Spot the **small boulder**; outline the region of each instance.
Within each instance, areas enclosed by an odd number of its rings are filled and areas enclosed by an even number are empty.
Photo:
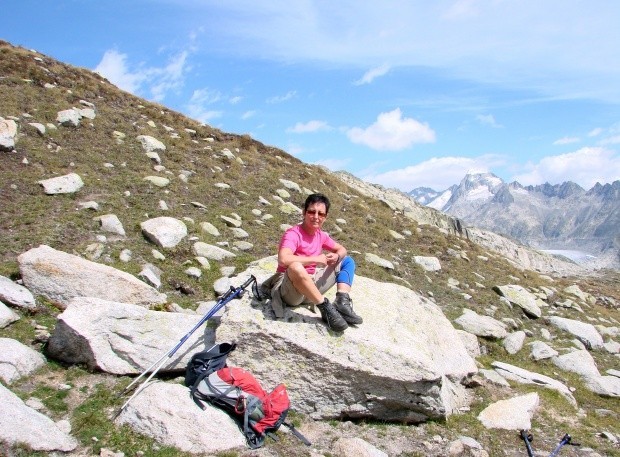
[[[0,442],[5,442],[8,446],[25,445],[29,450],[48,452],[56,451],[69,452],[74,450],[78,444],[77,440],[63,431],[48,417],[27,406],[20,398],[0,383],[0,403],[2,407],[2,414],[0,414]]]
[[[531,393],[521,396],[499,401],[492,404],[487,407],[478,415],[478,419],[486,428],[490,428],[510,430],[529,430],[531,427],[531,420],[535,411],[539,404],[539,397],[537,393]]]
[[[142,222],[140,225],[143,233],[147,238],[158,246],[164,248],[173,248],[183,240],[187,236],[188,232],[187,227],[184,222],[174,218],[162,216]]]
[[[441,270],[441,265],[439,260],[437,257],[419,256],[414,256],[414,262],[422,267],[426,271],[430,272],[437,271]]]
[[[6,120],[0,116],[0,151],[7,151],[5,152],[13,151],[15,147],[15,140],[17,133],[17,125],[15,121],[11,119]]]
[[[492,289],[497,292],[500,296],[505,297],[509,302],[518,306],[523,310],[526,315],[533,318],[541,318],[542,312],[537,303],[536,296],[528,291],[523,286],[517,285],[505,285],[503,286],[496,286]]]
[[[21,308],[34,309],[36,305],[35,299],[31,292],[26,288],[18,284],[3,276],[0,276],[0,300],[5,304]]]
[[[74,193],[81,189],[84,184],[80,176],[75,173],[71,173],[63,176],[37,181],[44,188],[44,192],[49,195],[58,194]]]
[[[16,340],[8,338],[0,338],[0,377],[6,384],[10,384],[22,377],[32,373],[45,365],[46,361],[45,357],[40,353]]]
[[[465,331],[481,337],[493,339],[501,339],[506,337],[508,335],[505,324],[489,316],[480,315],[473,311],[465,308],[462,315],[454,321],[455,323],[461,326]]]
[[[0,329],[4,328],[14,322],[18,321],[21,317],[3,303],[0,302]]]
[[[149,153],[150,152],[165,152],[166,146],[159,140],[151,136],[145,135],[140,135],[136,137],[141,144],[145,152]]]

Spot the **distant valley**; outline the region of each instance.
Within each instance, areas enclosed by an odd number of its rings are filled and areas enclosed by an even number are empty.
[[[491,173],[467,174],[460,183],[440,192],[424,187],[413,189],[408,195],[422,205],[431,207],[460,219],[468,225],[486,229],[512,238],[530,247],[566,257],[576,262],[595,268],[620,268],[620,179],[608,184],[598,184],[587,191],[573,182],[551,185],[523,186],[517,182],[507,183]]]

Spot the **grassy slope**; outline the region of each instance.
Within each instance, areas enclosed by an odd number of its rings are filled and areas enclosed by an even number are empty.
[[[198,123],[164,107],[124,93],[94,73],[57,62],[45,56],[0,42],[0,117],[20,117],[16,152],[0,153],[2,176],[0,183],[0,275],[19,278],[16,255],[44,243],[60,250],[84,255],[100,230],[94,216],[113,213],[121,219],[128,236],[123,240],[106,243],[101,261],[136,275],[144,262],[156,262],[150,253],[154,246],[141,236],[139,224],[148,218],[163,215],[194,220],[187,225],[191,235],[207,242],[235,241],[220,215],[239,214],[255,248],[233,260],[239,271],[251,260],[274,254],[282,223],[295,224],[299,217],[281,214],[273,197],[282,186],[278,178],[291,180],[308,189],[328,193],[334,205],[326,228],[353,252],[371,252],[395,262],[396,270],[389,273],[357,257],[360,274],[381,280],[397,281],[425,294],[430,293],[451,320],[457,317],[465,306],[481,312],[499,303],[491,286],[516,281],[528,287],[546,283],[534,272],[519,272],[501,258],[463,240],[446,235],[430,227],[421,227],[377,201],[361,197],[324,169],[305,164],[283,151],[262,144],[246,136],[229,134]],[[51,411],[59,417],[69,414],[76,429],[90,431],[84,435],[78,432],[85,448],[106,446],[122,449],[150,449],[148,453],[165,455],[166,450],[155,451],[149,441],[115,429],[95,413],[115,402],[109,395],[125,380],[87,373],[77,368],[59,367],[51,363],[44,373],[14,387],[26,398],[46,385],[37,381],[49,376],[60,379],[73,378],[82,391],[67,398],[58,389],[39,394],[58,402]],[[215,267],[198,281],[182,273],[193,258],[190,240],[165,253],[162,291],[184,307],[195,307],[196,301],[214,298],[211,286],[220,273]],[[483,432],[473,414],[495,397],[491,390],[480,388],[471,414],[452,418],[445,424],[432,424],[418,428],[446,436],[463,434],[477,437],[494,456],[505,444],[505,432]],[[596,408],[620,410],[618,400],[605,400],[580,389],[574,395],[587,413],[575,436],[611,456],[614,450],[595,434],[611,427],[618,418],[599,417],[591,412]],[[538,445],[550,447],[562,429],[575,427],[561,400],[542,391],[543,411],[536,421]],[[56,123],[57,111],[80,106],[80,99],[95,104],[98,116],[92,121],[84,118],[78,128],[60,127],[41,136],[27,122]],[[0,336],[17,338],[29,345],[35,336],[30,319],[52,328],[57,311],[42,301],[37,312],[0,332]],[[508,356],[497,343],[484,343],[489,354],[479,360],[486,366],[498,359],[569,381],[570,377],[548,364],[530,364],[526,355]],[[86,185],[75,195],[46,196],[37,180],[78,172]],[[620,301],[617,275],[605,278],[559,279],[554,285],[560,292],[564,286],[578,281],[591,294],[611,296]],[[166,143],[167,151],[159,154],[168,173],[153,171],[153,164],[145,155],[136,135],[151,135]],[[433,255],[439,257],[443,268],[438,274],[426,275],[412,260],[413,255]],[[537,335],[544,322],[526,320],[519,312],[500,307],[495,316],[521,320],[523,327]],[[171,184],[163,190],[142,180],[150,174],[171,178]],[[459,279],[462,289],[475,297],[470,302],[446,285],[449,277]],[[195,296],[183,296],[170,285],[173,280],[185,282],[196,290]],[[200,222],[212,222],[223,235],[216,239],[200,231]],[[275,216],[263,225],[255,224],[251,210],[257,208]],[[617,366],[617,358],[601,354],[597,359],[600,371]],[[619,311],[596,306],[592,313],[620,320]],[[94,200],[100,204],[100,211],[77,210],[78,202]],[[448,247],[466,251],[469,262],[447,255]],[[124,264],[117,259],[121,249],[131,249],[133,261]],[[414,234],[405,241],[397,241],[389,233],[389,229]],[[109,441],[90,442],[89,434],[92,426]],[[291,191],[291,201],[300,207],[306,195]],[[242,162],[225,158],[220,151],[229,148]],[[187,184],[177,177],[184,169],[193,172]],[[334,231],[335,218],[345,218],[341,234]],[[259,195],[274,203],[273,208],[258,205]],[[126,133],[123,144],[115,142],[113,131]],[[519,440],[512,440],[507,448],[520,451]],[[180,138],[172,138],[165,126],[172,127]],[[159,209],[159,199],[166,201],[169,211]],[[583,319],[577,312],[566,312],[566,317]],[[231,189],[218,189],[215,183],[228,183]],[[515,390],[525,392],[531,389],[516,386]],[[51,89],[43,87],[47,83],[58,86]],[[206,209],[190,204],[199,201]],[[401,434],[411,433],[396,426]],[[376,222],[367,222],[370,215]]]

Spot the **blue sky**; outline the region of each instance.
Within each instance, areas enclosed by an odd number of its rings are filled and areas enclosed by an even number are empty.
[[[356,0],[107,0],[3,1],[2,14],[6,19],[0,38],[73,65],[97,71],[119,87],[230,133],[248,134],[266,144],[278,147],[304,161],[347,171],[363,179],[405,191],[424,186],[440,191],[460,182],[467,172],[490,171],[509,183],[515,179],[524,185],[573,181],[586,188],[620,179],[620,2],[610,0],[436,0],[385,0],[372,2]]]

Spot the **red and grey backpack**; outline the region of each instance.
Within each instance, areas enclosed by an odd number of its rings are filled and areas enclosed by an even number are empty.
[[[190,397],[204,410],[207,403],[222,409],[238,420],[249,446],[255,448],[262,447],[266,435],[276,439],[274,432],[282,425],[287,426],[295,436],[307,445],[311,445],[309,441],[295,429],[293,425],[285,422],[290,406],[290,400],[285,385],[281,384],[268,393],[261,387],[258,380],[249,372],[241,368],[227,366],[226,361],[227,355],[235,349],[236,344],[223,343],[193,355],[186,369],[185,383],[190,389]]]

